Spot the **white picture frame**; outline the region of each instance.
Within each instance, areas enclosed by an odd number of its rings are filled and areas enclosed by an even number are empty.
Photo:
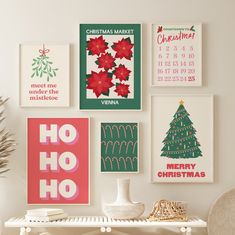
[[[36,43],[23,43],[19,45],[19,105],[22,107],[70,107],[70,44],[64,43],[34,42]]]
[[[213,127],[213,95],[206,94],[204,95],[152,95],[151,98],[151,183],[213,183]],[[184,102],[182,107],[179,102]],[[181,118],[177,122],[176,118]]]
[[[79,87],[80,93],[78,99],[79,107],[78,107],[80,111],[105,111],[109,110],[116,111],[142,111],[142,81],[143,77],[142,66],[142,23],[133,21],[127,23],[124,21],[116,22],[118,21],[113,21],[109,22],[105,21],[100,21],[95,23],[90,21],[86,21],[88,22],[83,22],[78,25],[78,30],[79,46],[78,52],[80,56],[80,61],[78,65],[79,69]],[[86,73],[87,56],[84,50],[84,46],[87,42],[88,39],[84,40],[84,32],[85,32],[83,28],[89,26],[91,30],[93,26],[95,30],[96,29],[101,29],[105,28],[109,29],[114,30],[118,27],[122,27],[132,29],[132,27],[140,27],[140,33],[135,29],[136,32],[134,34],[136,38],[135,40],[138,41],[139,46],[137,46],[139,52],[136,54],[135,64],[139,64],[139,66],[134,65],[135,70],[139,70],[135,79],[134,86],[135,93],[134,97],[130,98],[123,99],[123,97],[115,98],[109,98],[107,97],[99,98],[97,103],[97,98],[91,98],[87,99],[85,89],[86,86],[84,82],[84,78]],[[99,32],[97,36],[102,36],[102,32],[100,35]],[[82,66],[82,61],[85,62]],[[106,34],[109,35],[110,33]]]
[[[151,32],[152,36],[151,40],[152,48],[152,86],[161,87],[187,87],[202,86],[202,23],[155,23],[151,25]]]

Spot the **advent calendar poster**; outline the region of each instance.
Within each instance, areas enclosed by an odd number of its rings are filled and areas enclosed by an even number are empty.
[[[202,82],[202,24],[152,24],[152,48],[153,52],[152,59],[152,67],[153,71],[152,86],[201,86]]]
[[[69,90],[69,78],[70,74],[69,72],[70,68],[69,61],[69,44],[58,44],[38,43],[36,44],[21,44],[20,48],[20,105],[23,107],[62,107],[69,106],[70,101]]]
[[[213,96],[209,95],[188,96],[186,95],[161,95],[157,96],[152,96],[151,113],[152,149],[152,161],[151,165],[152,169],[152,181],[161,183],[168,182],[195,182],[213,182]]]
[[[80,27],[80,109],[87,110],[95,109],[100,110],[141,110],[141,24],[81,24]]]
[[[89,204],[89,118],[28,118],[28,204]]]

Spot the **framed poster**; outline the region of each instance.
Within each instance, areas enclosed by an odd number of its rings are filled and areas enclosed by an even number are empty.
[[[28,187],[27,192],[29,204],[89,204],[89,118],[28,118]]]
[[[80,110],[141,110],[141,24],[81,24],[80,27]]]
[[[155,86],[202,86],[202,24],[152,24],[152,70],[153,68],[152,85]]]
[[[100,126],[100,130],[101,140],[100,144],[101,146],[101,172],[111,172],[109,173],[120,172],[118,173],[124,172],[135,173],[139,171],[139,139],[139,124],[136,122],[102,122]]]
[[[158,96],[152,96],[151,110],[152,152],[152,160],[151,164],[152,170],[152,182],[166,183],[169,182],[175,183],[190,182],[194,183],[213,182],[213,95],[200,95],[196,96],[184,95],[160,95]]]
[[[20,69],[20,92],[20,106],[25,107],[65,107],[70,105],[70,97],[69,93],[70,85],[70,66],[69,61],[70,57],[69,48],[69,44],[62,44],[37,43],[33,44],[21,44],[19,50],[20,48],[20,59],[19,63]]]

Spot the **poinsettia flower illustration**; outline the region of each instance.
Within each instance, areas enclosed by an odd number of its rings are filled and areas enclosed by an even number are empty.
[[[112,78],[108,72],[106,71],[101,71],[98,73],[91,71],[91,73],[87,78],[87,89],[89,89],[93,90],[93,94],[94,92],[97,98],[102,94],[105,95],[109,95],[109,88],[110,88],[115,85],[112,82]]]
[[[132,54],[133,54],[132,49],[134,45],[135,44],[132,44],[130,39],[129,37],[125,39],[123,38],[117,42],[113,42],[115,43],[112,45],[112,49],[117,52],[116,53],[115,58],[121,58],[119,59],[125,58],[129,60],[131,60]]]
[[[103,36],[99,36],[101,37],[91,38],[90,39],[87,43],[87,50],[89,51],[89,55],[98,55],[98,56],[103,53],[105,53],[106,49],[108,49],[108,44],[103,38]]]
[[[118,80],[119,79],[120,81],[124,81],[128,80],[129,76],[131,72],[130,70],[125,67],[125,65],[120,64],[116,69],[115,67],[114,74]]]
[[[114,91],[118,94],[116,95],[121,96],[127,98],[129,93],[130,93],[129,89],[129,85],[123,84],[119,83],[121,84],[116,84],[116,89]]]
[[[99,57],[98,58],[96,62],[96,64],[97,64],[99,68],[105,68],[103,69],[108,70],[117,65],[115,63],[115,59],[110,53],[106,53],[104,54],[103,54]]]
[[[162,26],[158,26],[157,33],[159,33],[163,31],[163,27]]]

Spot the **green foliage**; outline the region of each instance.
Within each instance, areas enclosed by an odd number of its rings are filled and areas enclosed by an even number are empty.
[[[33,72],[32,73],[31,78],[38,77],[43,77],[44,75],[47,76],[47,81],[51,80],[49,79],[55,77],[56,77],[56,73],[58,70],[58,68],[52,68],[52,66],[53,62],[50,61],[48,56],[47,56],[43,54],[37,57],[38,58],[33,59],[32,68]]]
[[[6,168],[8,164],[8,159],[11,154],[15,149],[14,148],[15,144],[15,140],[12,138],[12,134],[9,133],[5,128],[6,127],[2,127],[1,129],[0,127],[0,170],[0,174],[2,174],[8,171],[9,169]],[[0,110],[1,108],[0,115],[0,123],[1,127],[5,118],[3,115],[4,109],[3,111],[3,106],[7,99],[3,100],[1,96],[0,99]]]

